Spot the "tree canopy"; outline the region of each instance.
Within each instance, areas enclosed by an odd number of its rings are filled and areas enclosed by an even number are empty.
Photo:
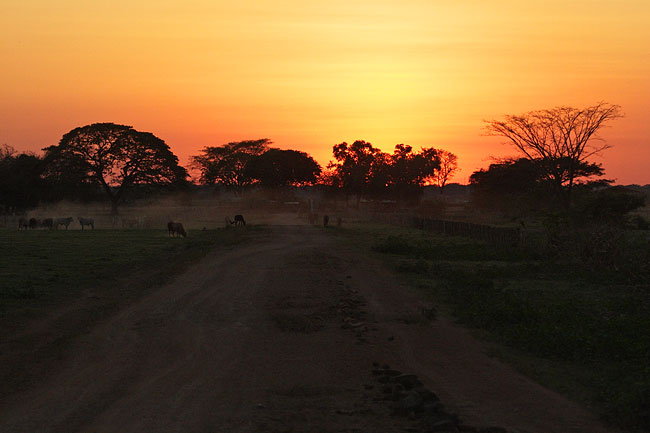
[[[469,180],[472,191],[473,201],[479,206],[511,213],[521,214],[542,209],[549,210],[555,210],[563,204],[557,201],[554,181],[548,177],[545,165],[551,161],[531,160],[527,158],[507,158],[491,164],[488,169],[483,169],[473,172]],[[576,177],[602,176],[605,172],[599,164],[584,162],[574,168]],[[606,180],[602,180],[595,182],[579,182],[583,194],[595,188],[606,187],[610,181]],[[552,163],[562,164],[564,160],[557,160]]]
[[[247,163],[244,170],[245,178],[264,186],[274,187],[291,186],[297,186],[315,183],[321,172],[321,167],[313,158],[306,153],[294,150],[284,150],[273,148],[261,154],[250,159]]]
[[[192,157],[193,166],[201,171],[200,180],[203,183],[212,185],[219,184],[239,190],[244,186],[251,183],[245,172],[246,165],[253,158],[261,155],[269,149],[269,146],[272,142],[268,139],[264,138],[262,139],[241,141],[228,143],[221,146],[207,146],[203,148],[200,154]]]
[[[358,199],[363,195],[381,195],[391,193],[403,199],[411,198],[419,194],[422,186],[433,179],[436,172],[440,167],[439,150],[432,148],[424,148],[419,152],[414,152],[412,146],[401,144],[396,145],[392,155],[373,147],[371,143],[359,139],[350,145],[345,142],[333,146],[333,155],[337,162],[330,162],[328,168],[332,170],[331,174],[332,184],[341,187],[347,194],[356,194]]]
[[[117,213],[119,204],[134,186],[153,185],[178,185],[186,182],[187,174],[186,170],[178,164],[178,159],[163,140],[150,133],[137,131],[130,126],[107,123],[96,123],[74,129],[63,136],[58,145],[45,148],[47,160],[51,162],[51,167],[56,171],[70,167],[75,167],[77,177],[82,173],[84,180],[98,183],[110,199],[113,213]],[[58,172],[59,177],[65,177],[66,173]]]
[[[470,176],[469,181],[471,188],[473,202],[480,207],[501,211],[512,214],[522,214],[534,207],[544,206],[547,188],[545,172],[535,163],[526,158],[511,159],[503,160],[490,164],[489,168],[476,171]]]
[[[437,151],[437,155],[439,160],[439,168],[435,170],[434,178],[434,182],[439,188],[442,195],[443,190],[449,180],[458,169],[457,156],[450,152],[442,149]]]
[[[623,116],[619,106],[603,102],[583,109],[562,106],[550,109],[534,111],[519,115],[507,115],[504,120],[488,120],[486,128],[489,135],[504,137],[527,158],[539,166],[558,191],[567,190],[567,203],[570,204],[572,187],[576,178],[586,173],[580,171],[581,167],[588,163],[587,159],[597,153],[610,147],[597,137],[596,133],[609,122]]]
[[[330,162],[328,167],[334,171],[336,185],[348,193],[361,194],[367,191],[371,178],[381,172],[381,161],[378,157],[381,153],[380,149],[373,147],[372,144],[363,140],[358,140],[349,145],[346,141],[333,146],[333,156],[337,162]]]
[[[34,207],[38,204],[42,197],[45,185],[41,175],[43,170],[43,162],[38,156],[25,153],[18,154],[15,150],[8,145],[0,146],[0,212],[7,213],[22,212],[29,208]]]
[[[393,193],[402,198],[412,198],[418,196],[421,191],[421,187],[435,179],[436,174],[440,168],[440,150],[432,148],[422,148],[420,152],[414,152],[411,145],[397,144],[392,155],[390,155],[390,177],[388,184]]]

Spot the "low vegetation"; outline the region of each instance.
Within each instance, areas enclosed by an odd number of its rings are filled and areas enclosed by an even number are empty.
[[[112,298],[117,302],[123,302],[138,295],[147,288],[163,282],[172,275],[181,271],[189,264],[216,247],[233,245],[245,239],[248,231],[232,230],[208,230],[191,232],[187,238],[170,238],[166,230],[99,230],[21,231],[6,229],[0,231],[0,244],[2,248],[0,267],[0,325],[11,329],[28,319],[42,316],[54,308],[88,295]]]
[[[380,253],[398,271],[405,274],[410,283],[423,289],[446,308],[449,314],[465,325],[484,331],[486,336],[497,344],[495,351],[541,382],[593,407],[610,423],[645,431],[650,427],[650,336],[650,286],[647,279],[637,275],[626,276],[612,269],[580,266],[574,261],[549,258],[539,252],[494,246],[468,239],[439,235],[406,228],[376,226],[343,230],[357,243]],[[647,238],[626,244],[638,249],[633,254],[647,254]],[[646,236],[644,232],[632,232],[632,236]]]

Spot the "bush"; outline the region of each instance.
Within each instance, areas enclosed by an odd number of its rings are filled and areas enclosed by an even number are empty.
[[[386,238],[380,241],[374,245],[372,249],[378,252],[390,254],[406,255],[413,252],[414,247],[409,241],[402,237],[391,235]]]
[[[448,305],[456,318],[466,325],[488,331],[496,341],[529,355],[543,359],[532,363],[543,370],[546,383],[570,390],[598,408],[601,415],[616,425],[650,432],[650,337],[650,250],[646,233],[627,231],[621,226],[593,220],[579,224],[564,215],[547,219],[546,248],[540,248],[537,256],[514,249],[506,251],[484,243],[458,237],[437,235],[421,231],[392,231],[389,237],[385,229],[371,233],[371,240],[383,235],[374,245],[373,250],[398,255],[397,270],[404,272],[422,272],[425,277],[416,279],[421,287],[431,288],[438,299]]]
[[[426,261],[422,259],[414,260],[401,260],[397,262],[396,267],[396,271],[403,273],[412,273],[424,275],[428,274],[429,270],[429,265]]]
[[[572,217],[576,223],[581,223],[587,221],[602,223],[621,225],[625,222],[625,216],[631,212],[644,206],[645,204],[645,196],[643,193],[619,186],[615,186],[595,191],[583,191],[581,196],[579,196],[572,211]]]
[[[650,222],[642,216],[640,215],[635,215],[631,217],[630,221],[633,227],[639,230],[649,230],[650,228]]]
[[[598,279],[604,278],[610,281],[647,284],[650,280],[650,250],[640,237],[636,237],[621,226],[600,222],[586,222],[582,224],[573,224],[567,220],[557,219],[549,220],[546,225],[546,245],[544,249],[548,260],[559,266],[566,265]]]

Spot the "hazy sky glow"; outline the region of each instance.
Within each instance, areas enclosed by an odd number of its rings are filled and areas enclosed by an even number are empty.
[[[616,121],[601,134],[614,147],[601,155],[608,176],[620,183],[650,183],[650,3],[646,0],[531,1],[345,0],[216,1],[120,0],[3,0],[0,11],[0,141],[21,150],[37,150],[57,142],[63,134],[77,126],[105,121],[133,125],[136,129],[152,132],[167,142],[184,164],[205,145],[218,145],[230,141],[268,137],[279,147],[305,150],[324,165],[331,157],[332,146],[342,141],[366,140],[390,153],[396,143],[444,148],[457,154],[462,170],[455,180],[465,182],[473,170],[489,165],[489,157],[516,154],[498,138],[482,136],[483,120],[560,105],[581,107],[604,101],[621,105],[626,117]]]

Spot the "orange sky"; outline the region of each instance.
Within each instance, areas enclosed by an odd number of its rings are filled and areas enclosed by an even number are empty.
[[[205,145],[218,145],[230,141],[268,137],[279,147],[304,150],[324,164],[331,158],[331,147],[338,142],[364,139],[390,153],[396,143],[443,148],[458,154],[461,170],[455,181],[465,182],[473,170],[489,165],[489,157],[516,154],[498,138],[482,136],[482,120],[560,105],[585,106],[604,101],[621,105],[626,117],[612,123],[601,135],[614,147],[601,156],[608,175],[621,183],[650,183],[650,7],[648,0],[513,1],[509,0],[364,0],[196,1],[142,0],[3,0],[0,10],[0,141],[21,150],[36,150],[55,143],[71,128],[97,122],[123,123],[153,133],[166,141],[184,164]]]

